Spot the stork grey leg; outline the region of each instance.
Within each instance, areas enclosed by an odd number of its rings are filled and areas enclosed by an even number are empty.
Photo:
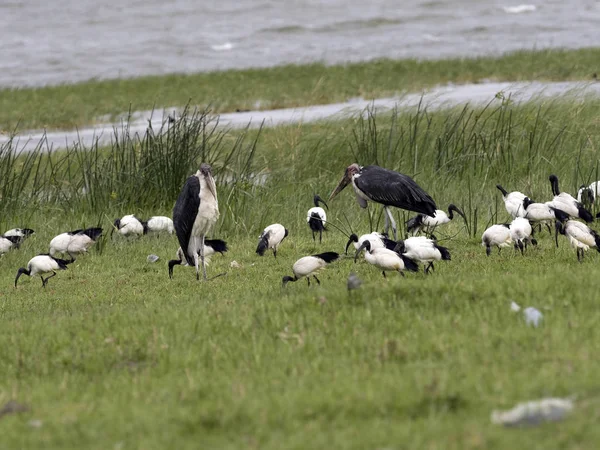
[[[385,230],[387,234],[389,228],[388,219],[387,221],[388,217],[391,224],[393,232],[394,240],[397,240],[397,230],[396,223],[393,217],[391,212],[387,206],[385,206],[384,209],[386,213],[386,228]]]
[[[202,234],[201,241],[200,253],[203,271],[203,275],[205,282],[207,279],[207,275],[205,262],[204,251],[204,246],[205,236],[203,235]]]
[[[198,281],[199,279],[199,260],[197,252],[194,252],[194,259],[195,263],[196,277]]]

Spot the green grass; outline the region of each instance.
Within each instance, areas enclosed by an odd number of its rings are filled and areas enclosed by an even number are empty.
[[[0,90],[0,132],[9,133],[14,129],[46,128],[50,129],[79,127],[97,122],[102,116],[123,114],[130,110],[144,110],[156,107],[177,107],[191,102],[198,105],[211,105],[217,112],[234,111],[238,109],[268,109],[310,105],[344,101],[354,97],[374,98],[427,88],[440,84],[478,82],[482,80],[516,81],[525,80],[592,80],[592,75],[600,70],[600,47],[575,50],[520,51],[497,57],[484,57],[468,59],[449,59],[436,61],[404,60],[378,60],[369,62],[330,66],[321,64],[293,65],[262,69],[237,70],[186,75],[181,74],[101,81],[94,80],[77,84],[38,88],[6,89]]]
[[[598,440],[598,321],[600,317],[596,299],[600,254],[590,249],[581,265],[563,237],[557,250],[546,231],[537,236],[540,243],[523,257],[509,249],[487,257],[479,239],[486,225],[508,220],[495,184],[523,191],[540,202],[552,198],[547,176],[556,172],[564,190],[573,193],[581,183],[598,179],[598,101],[574,102],[563,98],[520,106],[498,99],[487,108],[405,112],[348,120],[224,134],[219,142],[192,136],[199,123],[191,121],[173,139],[159,138],[91,152],[90,166],[77,151],[51,154],[52,164],[23,174],[20,189],[9,191],[0,178],[0,191],[15,194],[10,203],[3,201],[0,227],[31,226],[37,233],[18,250],[0,257],[0,406],[11,398],[30,406],[31,412],[1,417],[6,448],[402,448],[591,448]],[[350,162],[378,164],[410,174],[444,207],[454,202],[468,214],[467,226],[458,220],[436,234],[451,251],[453,260],[438,264],[434,274],[392,275],[387,283],[375,268],[345,257],[322,271],[321,285],[308,288],[304,279],[281,289],[281,279],[298,257],[328,250],[342,252],[347,239],[336,227],[361,233],[382,227],[380,208],[359,209],[349,188],[328,204],[332,224],[321,245],[314,245],[304,218],[315,192],[326,198]],[[59,232],[100,223],[108,231],[114,218],[123,214],[169,214],[175,198],[152,188],[152,176],[184,150],[189,165],[180,171],[190,174],[204,155],[195,148],[202,142],[217,175],[221,217],[213,235],[229,241],[230,252],[212,259],[208,274],[228,273],[207,283],[197,282],[192,269],[176,267],[173,281],[168,279],[166,263],[178,247],[175,237],[128,242],[106,239],[42,288],[40,280],[22,277],[18,289],[13,288],[15,272],[34,255],[47,250],[48,241]],[[563,422],[525,430],[492,426],[490,412],[543,396],[578,396],[575,413]],[[30,194],[57,185],[69,200],[88,174],[94,174],[115,192],[104,190],[72,199],[65,214],[60,196],[32,203]],[[259,231],[277,221],[291,230],[276,260],[269,254],[260,259],[254,252]],[[522,315],[510,312],[510,301],[542,310],[544,322],[537,330],[525,325]],[[1,162],[4,176],[18,176],[29,166],[7,152]],[[346,278],[353,269],[366,283],[350,297],[346,290]],[[265,186],[252,184],[249,174],[269,174]],[[145,262],[151,252],[162,258],[155,265]],[[179,170],[165,185],[178,184]],[[227,173],[243,175],[227,184]],[[30,420],[42,420],[41,428],[30,427]],[[409,215],[396,211],[399,224]],[[43,155],[32,156],[35,168]],[[229,268],[234,259],[242,268]]]

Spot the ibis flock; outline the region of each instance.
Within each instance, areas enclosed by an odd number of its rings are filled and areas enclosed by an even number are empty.
[[[433,272],[435,262],[451,260],[450,249],[440,245],[433,232],[453,220],[456,213],[466,221],[465,215],[455,204],[450,204],[446,211],[438,209],[433,198],[409,176],[374,165],[362,166],[351,164],[329,197],[329,203],[347,186],[351,184],[360,208],[366,208],[368,202],[382,204],[385,215],[385,233],[372,232],[361,235],[350,233],[345,250],[346,255],[350,246],[354,247],[354,263],[363,253],[365,262],[372,265],[386,277],[386,272],[417,272],[422,265],[426,274]],[[538,245],[533,233],[545,227],[551,234],[553,228],[557,247],[559,234],[566,236],[581,262],[590,246],[600,252],[600,235],[586,224],[595,219],[588,209],[598,196],[597,190],[599,181],[580,188],[576,198],[559,190],[559,179],[551,174],[549,180],[553,197],[542,204],[517,191],[510,192],[497,184],[507,211],[512,218],[512,222],[495,224],[484,230],[481,243],[489,257],[493,248],[512,247],[523,254],[530,245]],[[197,172],[186,180],[176,201],[172,217],[154,216],[145,221],[139,219],[134,215],[126,215],[114,221],[111,234],[116,233],[127,239],[147,235],[176,234],[180,246],[175,253],[176,259],[168,261],[168,274],[172,279],[174,266],[179,265],[194,267],[197,279],[208,280],[206,267],[212,255],[228,251],[227,243],[221,239],[208,238],[219,217],[217,189],[210,165],[203,163]],[[64,270],[79,256],[86,253],[102,237],[103,230],[100,226],[60,233],[50,241],[48,252],[33,257],[26,266],[18,269],[14,283],[15,288],[21,275],[40,276],[43,288],[59,270]],[[283,276],[282,285],[305,278],[309,287],[312,279],[319,285],[318,272],[341,257],[335,251],[325,251],[320,253],[301,257],[292,265],[292,275]],[[276,223],[267,226],[259,236],[256,252],[261,257],[270,250],[277,259],[278,248],[290,234],[283,224]],[[317,195],[313,195],[314,206],[307,211],[307,223],[315,243],[318,234],[320,245],[328,225],[341,229],[326,220],[327,203]],[[0,255],[18,247],[35,231],[27,228],[15,228],[0,235]],[[418,213],[406,222],[407,237],[398,241],[396,224],[390,207],[399,208]],[[348,281],[349,290],[360,286],[360,281],[354,273]],[[391,226],[393,238],[388,234]]]

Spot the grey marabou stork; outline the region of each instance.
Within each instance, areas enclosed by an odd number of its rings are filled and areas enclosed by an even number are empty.
[[[397,227],[389,208],[392,206],[412,211],[434,217],[437,208],[434,201],[413,179],[406,175],[374,165],[362,167],[355,163],[348,166],[343,177],[329,198],[329,202],[351,182],[355,191],[357,201],[362,209],[367,207],[367,200],[382,204],[386,213],[385,232],[387,233],[391,222],[394,238],[397,239]]]
[[[173,212],[173,219],[175,231],[185,258],[188,264],[196,268],[196,277],[199,281],[199,255],[202,265],[204,279],[207,280],[204,250],[204,243],[205,237],[219,218],[219,212],[216,187],[210,164],[202,163],[198,171],[187,179],[177,200]]]

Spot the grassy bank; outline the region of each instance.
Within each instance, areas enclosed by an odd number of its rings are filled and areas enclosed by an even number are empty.
[[[119,148],[32,155],[30,161],[2,158],[3,180],[33,166],[11,203],[3,202],[1,227],[30,226],[38,232],[19,249],[0,258],[0,373],[0,405],[12,398],[31,407],[29,412],[1,417],[6,448],[195,448],[199,446],[214,448],[530,448],[569,447],[588,448],[598,441],[597,322],[600,318],[595,296],[600,254],[591,249],[581,265],[563,237],[557,250],[546,231],[538,236],[539,245],[523,257],[509,249],[487,258],[479,240],[485,225],[508,219],[495,184],[525,192],[540,202],[552,198],[547,176],[556,172],[564,190],[572,192],[583,182],[596,179],[600,133],[597,120],[598,100],[575,104],[564,99],[519,106],[497,99],[485,109],[402,113],[345,121],[204,136],[201,115],[170,134],[147,136],[141,143],[123,138]],[[443,208],[453,201],[467,213],[467,222],[456,221],[436,234],[452,252],[452,260],[437,265],[435,274],[392,275],[386,283],[378,270],[344,257],[321,274],[322,286],[308,289],[303,279],[281,290],[280,283],[298,257],[328,250],[342,252],[347,239],[335,226],[360,233],[381,228],[380,208],[358,209],[350,188],[329,204],[332,223],[322,245],[314,244],[304,218],[314,192],[327,196],[350,162],[377,163],[413,175]],[[124,213],[169,214],[175,198],[171,192],[202,158],[212,162],[217,175],[222,217],[213,236],[228,240],[230,252],[212,259],[208,274],[229,273],[208,283],[197,283],[191,269],[176,267],[174,280],[168,280],[166,263],[178,248],[174,237],[126,242],[105,238],[100,246],[49,281],[48,289],[42,290],[40,280],[23,277],[17,290],[12,287],[15,273],[59,231],[99,223],[108,230],[113,219]],[[575,413],[564,422],[525,430],[503,428],[490,424],[490,411],[539,397],[578,395]],[[253,254],[259,230],[273,222],[283,223],[291,232],[275,258]],[[530,329],[509,307],[511,301],[543,311],[543,326]],[[162,166],[181,159],[187,162],[172,175],[153,186]],[[353,269],[366,283],[350,297],[346,290],[346,276]],[[96,190],[82,195],[81,189],[94,173]],[[162,258],[154,265],[145,260],[150,252]],[[63,199],[70,199],[68,214],[63,214]],[[397,211],[400,224],[409,214]],[[257,174],[267,175],[264,183],[257,181]]]
[[[156,76],[120,80],[92,81],[77,84],[33,89],[0,89],[0,131],[7,133],[17,126],[21,129],[40,128],[69,128],[92,124],[101,116],[122,114],[130,110],[146,110],[155,107],[172,107],[187,104],[189,100],[198,105],[211,105],[217,112],[234,111],[238,109],[267,109],[310,105],[344,101],[354,97],[374,98],[427,88],[439,84],[476,82],[487,79],[505,81],[534,80],[592,80],[592,75],[599,71],[600,49],[521,51],[492,58],[452,59],[435,61],[401,60],[383,60],[334,66],[319,64],[281,66],[273,68],[180,75]]]

